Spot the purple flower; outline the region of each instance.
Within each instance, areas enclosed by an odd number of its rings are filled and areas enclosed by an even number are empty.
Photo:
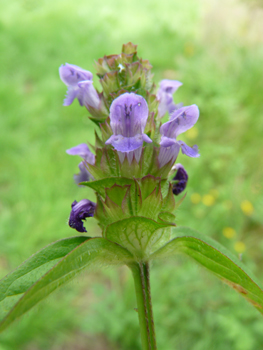
[[[100,99],[97,92],[93,86],[92,80],[93,76],[91,72],[84,70],[78,66],[66,63],[59,68],[59,72],[61,80],[68,86],[67,94],[63,104],[65,107],[71,104],[76,97],[79,101],[80,105],[90,106],[94,108],[98,108],[100,103]]]
[[[78,145],[67,150],[65,151],[70,155],[78,155],[84,159],[87,162],[91,164],[94,164],[95,162],[95,156],[90,150],[87,144],[83,143],[79,145]]]
[[[186,187],[188,179],[188,175],[186,171],[182,165],[178,163],[173,168],[173,169],[177,169],[177,172],[174,178],[172,180],[177,182],[173,184],[172,190],[174,195],[179,195]]]
[[[72,208],[69,219],[68,223],[70,227],[75,229],[79,232],[87,232],[84,226],[82,221],[86,219],[87,217],[91,217],[94,215],[96,204],[92,202],[87,199],[84,199],[79,202],[75,201],[74,201],[71,206]]]
[[[90,106],[90,107],[98,109],[100,105],[100,99],[98,94],[96,90],[93,86],[93,82],[91,81],[83,81],[77,84],[83,96],[83,102],[86,107]]]
[[[177,136],[191,128],[197,122],[199,115],[199,111],[197,105],[190,105],[192,106],[183,107],[175,111],[171,116],[169,121],[161,126],[160,131],[162,135],[160,145],[160,149],[158,158],[160,166],[161,167],[170,161],[174,162],[178,155],[180,148],[181,148],[183,154],[185,154],[190,157],[199,157],[198,149],[195,144],[192,148],[185,144],[185,142],[176,140]]]
[[[146,101],[142,96],[131,93],[124,93],[113,101],[110,108],[110,123],[113,133],[113,134],[104,144],[111,144],[119,153],[121,162],[123,161],[126,153],[130,164],[134,154],[137,161],[140,157],[143,142],[151,143],[152,141],[144,132],[148,116],[148,106]]]
[[[175,80],[171,80],[165,79],[160,82],[160,87],[157,93],[157,99],[159,100],[159,104],[158,111],[159,118],[162,118],[168,110],[169,114],[170,114],[180,107],[181,107],[181,104],[176,105],[173,100],[173,96],[174,92],[183,84],[180,82]]]
[[[89,181],[92,177],[85,165],[85,163],[84,161],[80,163],[79,164],[78,166],[80,170],[80,173],[76,174],[74,174],[74,180],[76,184],[80,184],[82,182]],[[78,185],[81,186],[82,188],[82,185]]]
[[[80,173],[76,175],[74,175],[74,179],[77,184],[84,181],[89,181],[91,177],[90,173],[89,173],[85,164],[95,164],[95,155],[90,151],[88,146],[84,143],[83,143],[79,145],[67,150],[66,152],[71,155],[78,155],[83,158],[83,163],[82,161],[79,165]]]

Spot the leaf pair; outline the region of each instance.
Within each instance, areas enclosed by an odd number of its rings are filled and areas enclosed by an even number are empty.
[[[66,239],[53,243],[35,254],[14,271],[0,281],[0,314],[2,321],[0,325],[0,331],[4,330],[6,327],[59,287],[87,268],[124,264],[128,265],[135,259],[129,251],[119,245],[104,238],[92,238],[80,236]],[[167,258],[178,253],[186,254],[205,267],[244,296],[250,302],[263,314],[263,291],[254,277],[240,261],[223,247],[213,240],[203,236],[188,228],[174,228],[172,233],[178,236],[150,255],[149,260]]]

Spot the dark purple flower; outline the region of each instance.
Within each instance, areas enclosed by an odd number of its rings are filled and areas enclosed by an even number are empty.
[[[97,92],[93,86],[92,80],[93,76],[91,72],[84,70],[78,66],[66,63],[59,68],[59,72],[61,80],[68,86],[67,94],[65,99],[63,105],[66,106],[70,105],[76,97],[78,99],[81,106],[85,105],[90,106],[94,108],[99,108],[100,100]]]
[[[180,148],[181,148],[183,154],[185,154],[190,157],[199,157],[198,149],[196,145],[190,147],[182,141],[177,141],[177,136],[191,128],[197,121],[199,117],[199,111],[197,105],[190,105],[192,106],[183,107],[175,111],[171,116],[169,121],[161,126],[160,131],[162,135],[160,145],[160,149],[158,158],[160,166],[161,167],[170,161],[174,162],[178,155]]]
[[[83,143],[79,145],[67,150],[66,152],[71,155],[78,155],[83,158],[83,163],[82,161],[79,165],[80,173],[76,175],[74,175],[74,179],[77,184],[84,181],[89,181],[91,177],[90,173],[89,173],[85,164],[95,164],[95,155],[90,151],[88,146],[84,143]]]
[[[104,144],[110,144],[119,152],[126,153],[129,161],[131,162],[134,154],[137,161],[140,156],[143,142],[151,143],[152,141],[144,132],[148,116],[148,106],[146,101],[142,96],[131,93],[124,93],[113,101],[110,108],[110,123],[113,133],[113,134]],[[123,161],[125,156],[120,154],[120,160]]]
[[[159,102],[158,112],[159,118],[162,118],[165,114],[167,111],[170,114],[180,107],[181,107],[181,104],[176,105],[173,100],[173,96],[174,92],[183,84],[180,82],[175,80],[171,80],[165,79],[160,82],[160,87],[157,93],[157,98]]]
[[[188,179],[188,175],[186,171],[182,165],[178,163],[173,168],[173,169],[177,169],[177,172],[174,178],[172,180],[177,182],[173,184],[172,190],[174,195],[179,195],[186,187]]]
[[[75,201],[74,201],[71,206],[72,208],[69,219],[68,223],[70,227],[75,229],[79,232],[87,232],[84,226],[82,221],[86,219],[87,217],[91,217],[94,216],[95,209],[96,205],[95,203],[88,200],[89,199],[84,199],[79,202]]]

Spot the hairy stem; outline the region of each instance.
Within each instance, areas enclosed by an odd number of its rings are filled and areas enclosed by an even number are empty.
[[[134,263],[128,267],[132,270],[134,280],[136,295],[139,320],[141,333],[142,347],[143,350],[157,350],[155,335],[153,315],[152,308],[151,300],[150,285],[149,266],[148,262],[142,262],[138,263]]]

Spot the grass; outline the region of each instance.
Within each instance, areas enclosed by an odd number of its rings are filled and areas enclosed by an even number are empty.
[[[93,140],[93,126],[87,117],[87,112],[76,103],[69,107],[61,107],[66,88],[58,78],[58,68],[62,63],[69,62],[94,72],[93,61],[105,54],[119,53],[122,43],[130,41],[138,44],[139,55],[153,63],[156,83],[163,78],[178,79],[184,83],[175,96],[177,102],[199,105],[201,115],[196,127],[184,135],[184,141],[198,144],[202,156],[198,159],[190,159],[182,155],[178,159],[187,169],[190,177],[185,201],[176,214],[178,225],[189,226],[213,237],[241,257],[262,281],[263,245],[262,237],[263,211],[262,189],[263,167],[262,155],[263,109],[262,100],[263,88],[262,69],[263,49],[261,33],[262,27],[262,10],[256,2],[221,1],[219,5],[204,1],[134,1],[129,3],[113,0],[109,2],[85,1],[39,0],[10,1],[4,0],[0,17],[0,64],[1,68],[0,97],[0,138],[1,142],[0,205],[0,278],[36,251],[52,241],[77,234],[66,225],[72,201],[84,198],[94,199],[92,192],[74,185],[72,177],[77,170],[78,158],[65,155],[65,150],[81,142]],[[92,273],[58,291],[0,336],[0,350],[63,349],[139,349],[139,334],[133,287],[129,271],[124,269]],[[153,297],[159,348],[163,350],[178,349],[187,350],[212,349],[250,350],[261,349],[263,342],[263,324],[261,316],[238,295],[187,260],[176,259],[170,262],[154,265],[152,273]],[[94,219],[89,219],[89,235],[99,235],[99,229]],[[232,236],[228,238],[223,234],[228,227],[232,228]]]

